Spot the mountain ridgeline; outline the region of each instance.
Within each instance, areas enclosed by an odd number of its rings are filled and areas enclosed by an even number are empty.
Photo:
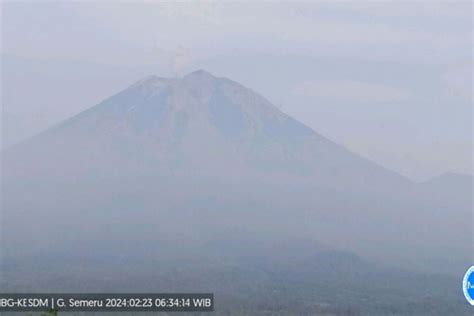
[[[472,185],[472,176],[441,177],[430,182],[417,184],[344,148],[282,112],[263,97],[238,83],[199,70],[181,78],[146,77],[91,108],[2,153],[2,276],[0,285],[4,291],[137,291],[214,292],[218,299],[229,304],[216,311],[222,314],[322,314],[341,315],[350,314],[377,315],[448,314],[469,315],[460,293],[456,293],[457,279],[472,260],[472,243],[466,233],[472,230]],[[294,310],[294,300],[301,301],[300,309]],[[348,299],[338,300],[342,288]],[[413,301],[405,305],[407,296]]]

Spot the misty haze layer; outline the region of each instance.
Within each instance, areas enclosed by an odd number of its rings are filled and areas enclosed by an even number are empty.
[[[422,308],[429,299],[440,315],[452,312],[467,313],[452,285],[470,262],[473,244],[466,243],[466,232],[470,232],[472,177],[453,174],[417,184],[354,153],[331,141],[279,110],[259,94],[229,79],[216,77],[204,71],[197,71],[180,78],[146,77],[97,105],[22,143],[2,152],[3,172],[2,230],[3,270],[2,288],[10,290],[40,290],[63,291],[120,289],[134,291],[207,291],[235,304],[250,304],[249,310],[265,311],[252,305],[245,295],[257,297],[256,306],[280,299],[287,288],[300,290],[299,296],[307,302],[316,301],[322,304],[306,304],[299,313],[331,311],[344,314],[344,307],[364,313],[393,309],[397,313],[432,313]],[[355,298],[345,305],[334,301],[341,274],[348,275],[347,289]],[[421,289],[428,279],[433,290],[427,299]],[[404,296],[414,297],[413,307],[402,306]],[[374,305],[363,303],[365,295],[374,296]]]

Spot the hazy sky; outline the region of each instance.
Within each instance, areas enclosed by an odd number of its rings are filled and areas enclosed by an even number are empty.
[[[445,171],[472,171],[472,6],[470,1],[324,2],[317,1],[293,2],[208,1],[204,2],[135,2],[89,1],[80,2],[2,1],[2,97],[4,143],[8,145],[31,135],[65,118],[91,106],[143,76],[154,73],[161,76],[178,76],[197,68],[206,68],[214,74],[231,78],[261,93],[281,109],[332,139],[388,167],[416,179],[424,179]]]

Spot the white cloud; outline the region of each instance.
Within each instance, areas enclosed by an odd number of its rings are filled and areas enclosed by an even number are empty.
[[[391,102],[402,101],[409,97],[409,93],[405,91],[389,86],[378,84],[355,81],[351,81],[314,82],[304,82],[295,86],[294,93],[301,95],[313,97],[318,97],[339,100],[349,100],[365,102]]]

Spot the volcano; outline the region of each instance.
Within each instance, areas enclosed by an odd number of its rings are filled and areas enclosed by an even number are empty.
[[[282,112],[263,97],[251,90],[229,79],[216,77],[203,70],[198,70],[178,79],[150,76],[142,79],[97,105],[71,118],[6,152],[6,176],[23,179],[41,176],[50,179],[57,177],[66,177],[78,178],[100,176],[140,175],[161,174],[200,177],[263,179],[286,182],[303,181],[319,186],[338,188],[392,189],[410,184],[409,180],[353,153]]]

